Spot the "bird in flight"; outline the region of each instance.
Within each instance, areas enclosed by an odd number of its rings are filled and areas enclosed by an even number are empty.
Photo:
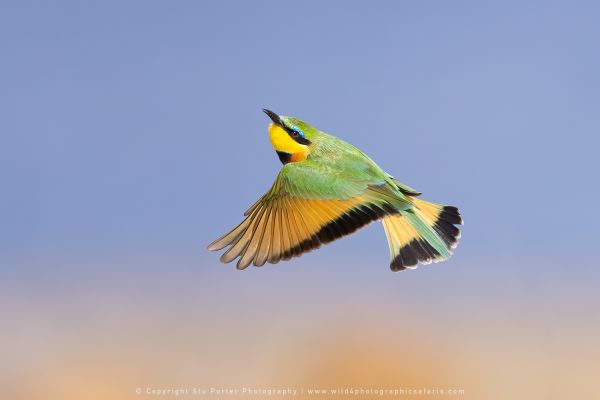
[[[429,202],[417,198],[421,193],[397,180],[383,170],[363,152],[338,138],[325,133],[296,118],[278,115],[270,110],[263,109],[272,121],[269,127],[270,141],[283,165],[270,190],[257,201],[244,213],[245,219],[235,228],[209,245],[208,250],[218,250],[230,246],[221,256],[222,263],[228,263],[239,257],[236,268],[244,269],[251,264],[258,266],[290,259],[352,233],[374,221],[381,220],[388,241],[392,271],[398,271],[448,259],[457,245],[461,233],[455,225],[463,224],[458,208]]]

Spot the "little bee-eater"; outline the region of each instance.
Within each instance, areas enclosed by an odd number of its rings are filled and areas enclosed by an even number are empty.
[[[209,251],[231,246],[220,258],[225,264],[239,257],[236,268],[244,269],[252,263],[256,266],[288,260],[349,234],[374,221],[381,220],[388,240],[392,270],[397,271],[447,259],[457,245],[461,233],[455,225],[463,224],[458,208],[428,202],[417,198],[421,193],[395,179],[357,148],[296,118],[281,116],[265,109],[272,122],[269,126],[270,141],[283,165],[271,189],[244,213],[245,219],[234,229],[208,246]]]

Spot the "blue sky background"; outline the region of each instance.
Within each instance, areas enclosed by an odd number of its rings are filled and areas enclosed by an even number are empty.
[[[107,1],[103,2],[5,2],[0,5],[0,186],[0,288],[6,300],[34,316],[51,310],[67,315],[59,331],[78,330],[69,324],[73,316],[92,311],[110,297],[144,310],[152,301],[190,311],[199,308],[234,317],[243,314],[257,317],[363,312],[370,315],[378,303],[381,319],[404,318],[402,304],[440,320],[457,313],[472,321],[504,319],[515,328],[526,319],[534,332],[551,332],[567,321],[580,327],[543,345],[549,351],[560,347],[575,333],[599,328],[589,316],[600,305],[596,249],[600,231],[600,218],[597,211],[600,132],[600,56],[598,49],[600,5],[596,2],[310,2]],[[390,273],[387,246],[380,224],[292,261],[238,272],[233,265],[219,265],[219,254],[206,252],[206,245],[240,221],[244,210],[269,188],[281,165],[268,141],[264,107],[302,119],[359,147],[394,176],[423,192],[426,199],[458,206],[465,218],[462,243],[450,261],[397,274]]]

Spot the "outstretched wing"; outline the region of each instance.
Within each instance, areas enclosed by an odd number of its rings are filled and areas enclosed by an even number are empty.
[[[411,208],[412,204],[405,199],[401,192],[392,189],[382,176],[371,170],[367,164],[348,170],[318,164],[308,160],[300,163],[290,163],[283,166],[271,189],[245,212],[246,218],[234,229],[208,246],[208,250],[217,250],[231,246],[221,257],[221,262],[228,263],[239,257],[237,268],[242,270],[252,263],[257,266],[263,266],[265,262],[276,263],[282,260],[287,260],[351,233],[375,220],[404,209]]]

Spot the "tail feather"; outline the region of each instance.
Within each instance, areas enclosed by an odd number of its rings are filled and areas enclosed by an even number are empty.
[[[416,268],[417,264],[427,264],[442,261],[451,256],[458,243],[460,236],[460,231],[455,225],[464,223],[456,207],[439,205],[414,198],[410,198],[415,205],[414,209],[410,211],[387,216],[382,219],[389,245],[391,262],[390,266],[393,271],[399,271],[409,268]]]

